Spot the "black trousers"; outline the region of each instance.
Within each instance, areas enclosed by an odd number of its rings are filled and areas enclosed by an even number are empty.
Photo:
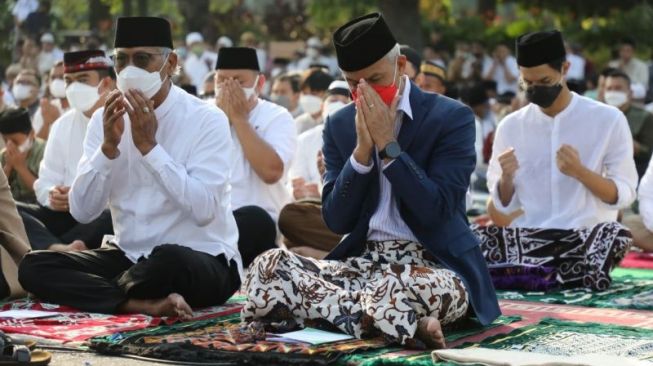
[[[35,251],[26,255],[19,266],[19,281],[25,289],[43,301],[70,306],[84,311],[106,313],[116,313],[120,305],[130,299],[161,299],[174,292],[182,295],[191,307],[203,307],[223,304],[240,288],[240,278],[235,261],[228,263],[224,255],[214,256],[183,246],[174,244],[165,244],[155,248],[147,259],[140,260],[135,264],[129,260],[121,250],[115,247],[76,252]]]
[[[246,267],[259,255],[267,250],[277,248],[276,241],[276,224],[269,214],[263,209],[257,206],[244,206],[232,212],[238,227],[239,235],[238,249],[241,255],[244,267]]]
[[[62,212],[54,211],[46,207],[34,204],[17,203],[17,209],[23,221],[31,247],[35,250],[47,250],[52,244],[61,243],[68,244],[75,240],[83,240],[89,249],[98,249],[101,245],[103,236],[113,234],[112,220],[111,215],[109,210],[104,211],[97,219],[87,224],[82,224],[76,221],[69,212]]]

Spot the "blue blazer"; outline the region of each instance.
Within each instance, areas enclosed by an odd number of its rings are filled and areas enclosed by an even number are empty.
[[[482,324],[489,324],[501,314],[494,288],[477,239],[470,229],[465,213],[465,199],[476,160],[475,145],[475,119],[470,109],[458,102],[443,96],[423,92],[413,84],[409,95],[413,118],[405,116],[397,139],[403,152],[383,173],[391,183],[393,195],[397,201],[401,217],[426,249],[439,260],[442,265],[458,274],[466,285],[473,310]],[[353,168],[349,160],[356,145],[355,105],[351,103],[327,118],[323,135],[324,143],[323,152],[326,166],[325,183],[323,190],[323,216],[327,225],[333,232],[347,235],[325,259],[341,259],[361,255],[367,238],[369,222],[379,203],[378,161],[374,163],[374,169],[368,174],[359,174]]]

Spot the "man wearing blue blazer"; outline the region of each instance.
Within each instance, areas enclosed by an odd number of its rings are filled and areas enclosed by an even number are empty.
[[[404,76],[406,62],[393,35],[380,14],[370,14],[347,23],[335,32],[333,38],[340,67],[351,89],[354,102],[331,116],[326,123],[324,133],[325,184],[323,191],[323,217],[331,231],[346,235],[338,246],[323,260],[308,259],[280,249],[267,252],[255,259],[245,283],[249,299],[242,313],[246,320],[261,318],[270,321],[293,320],[303,324],[325,321],[358,338],[381,334],[406,346],[420,348],[445,347],[442,326],[474,315],[483,324],[490,324],[500,313],[493,286],[477,240],[470,230],[465,215],[465,197],[475,162],[475,122],[471,110],[457,102],[439,95],[423,93]]]

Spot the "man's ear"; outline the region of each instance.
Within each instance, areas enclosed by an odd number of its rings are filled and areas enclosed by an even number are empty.
[[[259,93],[262,91],[266,81],[266,78],[264,74],[262,73],[260,73],[258,79],[258,85],[255,86],[257,92]]]
[[[399,55],[398,59],[397,60],[397,74],[400,75],[404,75],[404,74],[406,70],[407,59],[405,55]]]
[[[568,61],[564,61],[562,67],[562,73],[563,77],[567,77],[566,76],[570,67],[570,62]]]
[[[174,51],[169,54],[169,55],[167,59],[168,76],[171,77],[174,75],[177,68],[178,62],[178,56]]]

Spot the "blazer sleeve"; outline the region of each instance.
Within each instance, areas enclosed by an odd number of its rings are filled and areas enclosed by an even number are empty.
[[[393,193],[399,197],[409,211],[425,226],[442,225],[443,222],[448,222],[464,205],[466,193],[469,187],[471,175],[475,167],[476,157],[474,145],[475,141],[475,120],[470,108],[461,106],[453,109],[444,117],[444,126],[441,135],[436,141],[436,146],[431,146],[432,150],[428,165],[424,167],[418,166],[408,153],[402,152],[400,156],[382,171],[391,183],[393,188]]]
[[[335,120],[331,120],[328,116],[325,126],[323,137],[324,143],[323,152],[326,168],[322,198],[322,213],[326,224],[333,232],[343,235],[352,232],[360,216],[371,179],[374,174],[374,169],[366,174],[359,174],[351,164],[350,159],[351,155],[345,156],[339,150],[334,138],[334,134],[337,129],[333,126]]]

